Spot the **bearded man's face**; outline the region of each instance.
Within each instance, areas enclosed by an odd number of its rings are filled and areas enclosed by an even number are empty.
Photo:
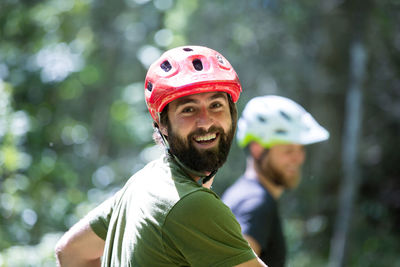
[[[294,188],[299,184],[301,176],[301,168],[305,160],[306,153],[303,145],[295,144],[279,144],[271,147],[264,158],[263,156],[262,159],[257,161],[257,167],[263,176],[274,182],[277,185],[282,186],[285,188],[290,189]]]
[[[188,167],[194,170],[202,172],[210,172],[216,170],[222,166],[226,161],[233,138],[236,124],[234,123],[232,118],[227,94],[220,92],[211,92],[209,93],[202,93],[186,96],[173,101],[168,106],[168,120],[167,127],[164,127],[164,133],[167,137],[171,152],[183,163]]]

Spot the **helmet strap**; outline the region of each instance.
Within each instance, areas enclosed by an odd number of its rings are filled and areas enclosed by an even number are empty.
[[[159,127],[158,123],[154,122],[154,127],[156,128],[158,133],[161,138],[161,140],[167,152],[167,153],[171,154],[170,149],[169,143],[168,142],[165,137],[162,133]]]

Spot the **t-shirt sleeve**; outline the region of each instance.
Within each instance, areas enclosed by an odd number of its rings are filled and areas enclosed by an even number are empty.
[[[92,210],[86,215],[86,219],[89,221],[90,226],[95,233],[101,238],[105,240],[107,235],[107,231],[109,224],[113,208],[114,197],[110,197],[110,198],[101,203],[101,204]]]
[[[167,217],[163,229],[165,234],[174,244],[180,251],[191,266],[233,266],[255,258],[256,256],[245,239],[243,238],[239,224],[230,210],[225,204],[212,193],[205,191],[197,191],[186,196],[177,203],[172,209]]]

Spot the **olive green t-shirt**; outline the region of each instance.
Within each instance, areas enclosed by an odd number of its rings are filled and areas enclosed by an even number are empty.
[[[256,257],[241,233],[240,227],[231,211],[219,198],[214,192],[199,185],[191,179],[176,165],[174,161],[165,156],[158,160],[151,162],[129,179],[125,186],[113,196],[88,214],[91,227],[98,236],[105,240],[105,247],[101,266],[143,266],[147,267],[156,266],[234,266],[252,259]]]

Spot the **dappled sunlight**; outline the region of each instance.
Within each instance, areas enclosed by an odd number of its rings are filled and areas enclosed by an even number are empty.
[[[158,46],[166,47],[170,45],[172,43],[173,39],[173,34],[171,30],[167,29],[162,29],[158,31],[157,31],[155,35],[154,36],[154,40]]]
[[[149,45],[145,45],[138,50],[137,55],[138,58],[145,68],[147,68],[157,59],[158,59],[162,52],[157,48],[154,46]]]
[[[95,171],[92,177],[92,181],[95,186],[99,188],[105,188],[109,185],[114,181],[115,174],[113,170],[113,169],[108,166],[101,166],[100,168]]]
[[[74,124],[76,125],[68,125],[63,128],[61,135],[62,140],[64,144],[68,145],[77,144],[81,144],[85,143],[89,136],[87,130],[84,126],[79,124]]]
[[[16,136],[20,136],[24,135],[29,131],[30,127],[30,120],[26,112],[22,111],[17,111],[11,115],[11,119],[9,131]]]
[[[154,0],[153,2],[155,7],[161,11],[165,11],[173,7],[174,1],[172,0]]]
[[[208,46],[224,54],[238,73],[243,89],[237,108],[240,115],[246,102],[254,96],[274,94],[289,97],[304,105],[331,133],[330,141],[307,150],[307,162],[300,188],[286,194],[287,198],[281,201],[288,248],[288,267],[327,266],[334,233],[342,218],[336,221],[340,203],[353,204],[350,218],[343,218],[348,224],[346,266],[399,266],[400,183],[398,161],[400,104],[399,91],[399,34],[396,27],[400,22],[398,1],[342,2],[256,0],[252,1],[184,0],[127,0],[105,1],[83,0],[47,0],[43,1],[3,1],[0,12],[0,266],[54,266],[54,246],[60,235],[95,206],[120,189],[131,175],[164,152],[162,147],[154,145],[152,120],[144,100],[144,80],[148,66],[167,49],[187,44]],[[226,164],[218,172],[212,189],[221,194],[243,171],[246,155],[234,141]],[[346,200],[340,193],[340,185],[343,178],[344,149],[356,144],[354,159],[348,168],[357,168],[359,178],[349,175],[354,191]],[[357,77],[359,86],[358,111],[346,111],[346,95]],[[359,132],[347,146],[343,132],[349,117],[358,114]],[[361,56],[349,46],[358,38],[365,55],[351,64],[352,58]],[[349,100],[348,107],[354,107],[355,101]]]
[[[83,66],[84,62],[80,54],[74,53],[68,45],[64,43],[59,43],[61,44],[51,45],[42,49],[37,53],[35,62],[38,67],[41,68],[41,77],[43,82],[59,82],[65,79],[70,73],[79,71]]]

